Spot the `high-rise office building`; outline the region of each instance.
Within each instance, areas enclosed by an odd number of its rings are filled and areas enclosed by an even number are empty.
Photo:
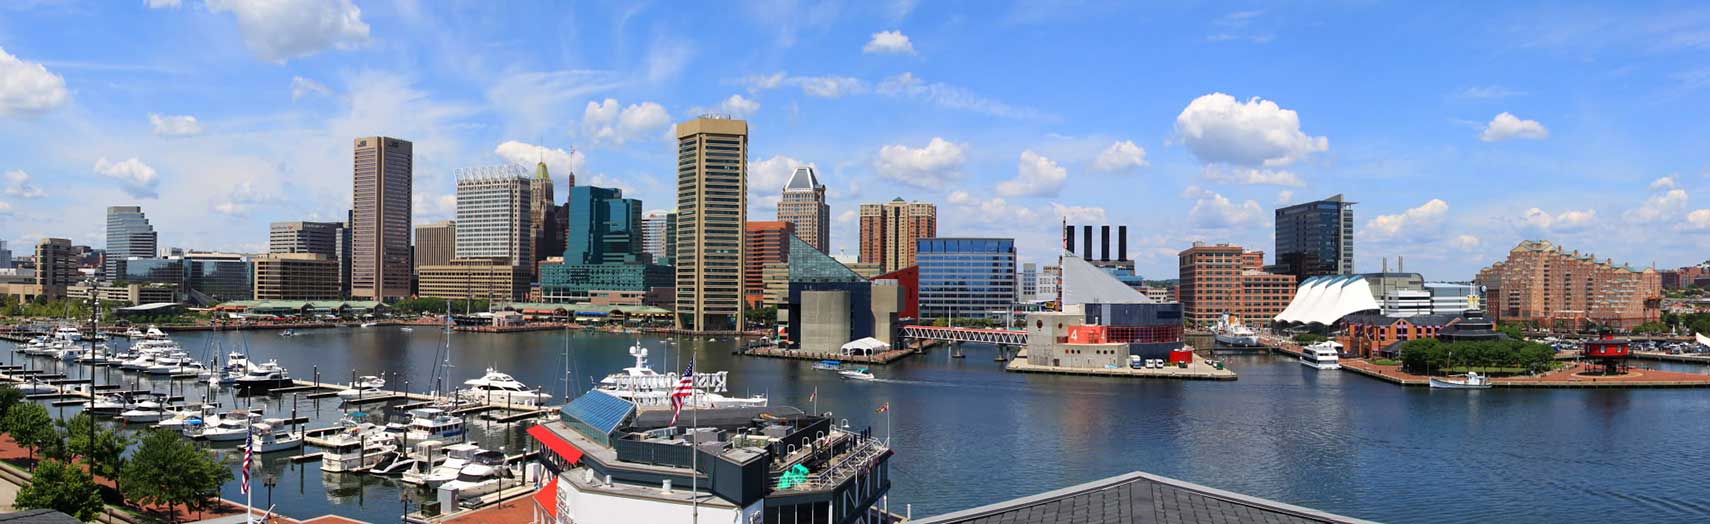
[[[461,169],[457,171],[456,254],[456,258],[489,258],[506,257],[515,265],[532,269],[534,260],[532,252],[533,247],[532,182],[520,165],[500,165]]]
[[[936,237],[936,208],[934,204],[919,202],[905,202],[899,197],[890,202],[879,204],[862,204],[859,211],[860,225],[860,246],[859,261],[863,263],[878,263],[883,272],[890,272],[916,265],[917,239]]]
[[[655,264],[671,265],[669,254],[670,250],[670,242],[673,238],[671,230],[675,225],[675,214],[663,211],[652,211],[643,217],[642,236],[643,252],[647,254]]]
[[[126,259],[131,257],[152,258],[159,255],[158,242],[158,235],[139,206],[113,206],[107,208],[107,235],[105,255],[104,274],[111,278],[123,270],[118,266]]]
[[[410,292],[412,278],[410,229],[412,216],[413,144],[407,141],[386,137],[375,136],[354,139],[354,160],[351,256],[351,296],[358,298],[381,300],[406,297]]]
[[[353,211],[347,210],[346,219],[336,231],[336,245],[337,257],[339,265],[340,298],[347,298],[351,296],[353,249]]]
[[[744,314],[743,239],[746,216],[748,129],[746,121],[724,118],[702,117],[678,124],[676,131],[679,145],[677,252],[675,256],[677,304],[676,326],[693,331],[724,331],[741,329]]]
[[[5,269],[12,268],[12,252],[7,247],[5,240],[0,240],[0,269]]]
[[[668,267],[651,263],[643,248],[642,201],[623,197],[621,189],[582,186],[572,188],[569,198],[570,213],[568,241],[563,264],[542,264],[540,283],[543,300],[550,302],[586,302],[596,292],[642,292],[671,285],[671,273]]]
[[[1275,211],[1275,229],[1276,263],[1271,272],[1293,275],[1298,282],[1312,276],[1354,274],[1354,221],[1352,207],[1355,203],[1347,201],[1339,194],[1319,201],[1309,202],[1280,208]]]
[[[1210,327],[1227,314],[1247,325],[1256,327],[1269,322],[1286,308],[1295,294],[1296,279],[1292,275],[1266,273],[1264,268],[1262,251],[1246,251],[1240,246],[1225,244],[1210,245],[1196,242],[1192,247],[1179,253],[1179,298],[1186,324],[1191,327]]]
[[[1027,302],[1038,300],[1038,288],[1039,278],[1037,264],[1033,263],[1025,263],[1022,267],[1020,285],[1021,285],[1020,296],[1020,301]]]
[[[70,240],[61,238],[44,238],[37,244],[35,253],[36,261],[35,283],[37,296],[48,300],[63,299],[67,296],[67,288],[80,279],[78,260]]]
[[[777,220],[793,224],[794,234],[815,249],[828,254],[830,240],[829,226],[830,212],[826,199],[826,187],[821,184],[813,167],[805,166],[796,168],[791,177],[783,189],[777,211]]]
[[[414,248],[414,263],[416,267],[447,265],[456,255],[457,224],[452,221],[442,221],[435,223],[417,226],[415,230],[416,240]]]
[[[269,253],[309,253],[326,255],[330,261],[338,258],[339,236],[342,224],[335,222],[313,222],[297,221],[295,222],[275,222],[270,224]]]
[[[183,256],[185,274],[184,285],[189,302],[208,305],[229,301],[251,299],[253,295],[254,265],[248,256],[239,254],[190,252]]]
[[[562,251],[560,236],[555,234],[556,219],[553,183],[546,164],[542,161],[537,164],[534,176],[529,180],[531,225],[529,237],[532,243],[530,251],[532,258],[529,262],[536,262]]]
[[[254,286],[252,294],[254,300],[335,300],[340,298],[339,262],[319,253],[287,252],[264,255],[254,258]]]
[[[921,319],[958,318],[1002,318],[1007,310],[1017,302],[1017,255],[1013,239],[1001,238],[922,238],[917,241],[919,276],[919,313]]]
[[[765,290],[764,271],[767,264],[787,263],[791,255],[789,237],[795,233],[795,225],[786,221],[751,221],[746,224],[744,258],[743,266],[745,297],[748,307],[756,307],[764,298]],[[805,243],[807,239],[800,239]]]

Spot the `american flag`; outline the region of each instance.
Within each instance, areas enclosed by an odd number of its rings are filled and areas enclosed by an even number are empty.
[[[253,432],[245,439],[245,452],[242,467],[243,484],[241,486],[241,492],[245,494],[249,494],[251,476],[250,469],[253,462],[253,454],[254,450],[253,439]]]
[[[674,410],[673,415],[670,425],[675,425],[682,409],[687,400],[694,392],[693,362],[689,363],[676,388],[671,394],[671,402]]]

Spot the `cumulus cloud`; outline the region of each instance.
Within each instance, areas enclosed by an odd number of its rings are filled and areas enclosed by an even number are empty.
[[[256,189],[252,181],[245,181],[235,185],[227,194],[225,198],[214,205],[214,211],[221,214],[239,217],[247,216],[256,204],[282,202],[280,197]]]
[[[1504,112],[1495,116],[1489,123],[1480,135],[1481,140],[1487,142],[1493,142],[1511,139],[1527,139],[1540,140],[1548,137],[1549,132],[1539,121],[1521,119],[1510,113]]]
[[[39,198],[46,195],[40,188],[32,183],[32,178],[27,172],[20,170],[10,170],[3,175],[6,183],[4,190],[5,195],[29,199]]]
[[[1710,231],[1710,209],[1701,209],[1690,212],[1687,216],[1682,228],[1695,231]]]
[[[1177,116],[1175,130],[1181,141],[1204,163],[1224,163],[1233,165],[1274,167],[1289,165],[1312,154],[1329,150],[1327,138],[1310,136],[1302,132],[1297,111],[1282,108],[1275,102],[1254,97],[1243,103],[1225,93],[1212,93],[1196,98]]]
[[[1092,165],[1095,171],[1112,172],[1130,171],[1147,165],[1145,149],[1128,140],[1124,140],[1112,144],[1099,154]]]
[[[751,162],[748,167],[749,209],[750,217],[761,216],[768,216],[774,213],[783,187],[797,168],[811,166],[812,164],[784,155],[778,155],[767,159]]]
[[[446,220],[456,217],[456,194],[439,194],[416,192],[412,195],[412,211],[414,224],[422,224]]]
[[[1279,205],[1286,205],[1293,202],[1294,192],[1290,190],[1282,190],[1277,193],[1276,202]]]
[[[291,98],[293,102],[297,101],[312,95],[318,95],[325,96],[331,94],[331,90],[326,86],[313,80],[299,76],[294,76],[292,80],[291,91]]]
[[[913,148],[900,144],[886,145],[881,148],[874,166],[878,175],[891,180],[918,187],[940,189],[948,182],[960,177],[962,168],[966,160],[966,145],[957,144],[935,136],[925,147]]]
[[[1238,204],[1220,194],[1191,185],[1182,195],[1195,201],[1188,214],[1188,222],[1192,227],[1204,229],[1228,229],[1258,225],[1262,222],[1265,214],[1264,210],[1256,201],[1248,200]]]
[[[659,130],[663,129],[671,124],[669,115],[663,106],[654,102],[645,102],[620,108],[618,101],[612,98],[608,98],[601,102],[589,101],[585,109],[582,124],[583,133],[597,142],[616,144],[657,135]]]
[[[1672,176],[1665,176],[1667,177],[1658,178],[1649,185],[1649,189],[1655,191],[1657,190],[1672,189],[1677,187],[1677,180]]]
[[[1219,164],[1209,164],[1202,169],[1202,175],[1208,180],[1216,182],[1233,183],[1248,185],[1272,185],[1292,187],[1302,187],[1306,184],[1298,175],[1291,171],[1241,167],[1235,167]]]
[[[193,115],[160,115],[151,113],[149,117],[153,134],[157,136],[170,137],[179,137],[194,136],[202,133],[202,128],[199,122]]]
[[[1569,210],[1555,215],[1538,208],[1530,208],[1521,216],[1521,225],[1536,231],[1555,233],[1567,233],[1581,231],[1592,225],[1596,220],[1596,210]]]
[[[756,113],[762,105],[755,100],[744,97],[739,94],[733,94],[722,102],[715,108],[710,110],[703,107],[694,107],[690,109],[690,113],[699,114],[716,112],[726,114],[736,118],[746,118]]]
[[[908,37],[899,31],[894,30],[873,33],[870,39],[863,48],[863,53],[872,54],[904,54],[915,55],[916,51]]]
[[[983,96],[965,88],[937,82],[927,82],[909,72],[905,72],[885,79],[875,88],[878,94],[887,96],[908,98],[925,102],[943,108],[980,113],[999,117],[1025,119],[1041,118],[1045,116],[1033,109],[1013,106],[1004,102]]]
[[[103,157],[98,159],[93,168],[96,173],[119,181],[121,187],[126,193],[135,198],[157,198],[158,175],[156,170],[134,157],[118,162],[112,162]]]
[[[1105,223],[1107,219],[1107,212],[1101,207],[1071,206],[1052,201],[1051,206],[1054,216],[1063,219],[1072,224],[1090,224]]]
[[[235,15],[246,46],[262,60],[282,64],[292,59],[308,56],[330,48],[348,49],[357,47],[368,42],[371,27],[361,19],[361,10],[350,0],[206,0],[207,7],[212,12],[230,12]]]
[[[1686,190],[1675,188],[1654,194],[1647,198],[1641,206],[1627,212],[1624,217],[1631,222],[1644,224],[1649,223],[1654,223],[1675,217],[1686,208],[1689,196]]]
[[[953,191],[947,199],[952,206],[958,206],[962,219],[981,224],[992,224],[1027,223],[1037,220],[1039,216],[1037,212],[1026,207],[1012,205],[1003,198],[982,199],[964,191]]]
[[[586,156],[580,151],[544,147],[514,140],[499,144],[493,152],[510,163],[531,166],[544,161],[555,183],[565,183],[570,174],[582,171],[586,163]]]
[[[1024,150],[1020,155],[1018,162],[1018,172],[1016,178],[998,183],[997,190],[1000,195],[1011,197],[1028,196],[1055,196],[1065,183],[1068,174],[1065,168],[1048,158],[1029,150]]]
[[[1384,240],[1415,233],[1422,229],[1433,228],[1441,224],[1442,220],[1447,214],[1449,207],[1448,203],[1440,199],[1433,199],[1423,204],[1407,210],[1400,214],[1380,215],[1369,220],[1362,235],[1371,240]]]
[[[63,105],[71,98],[63,78],[49,71],[41,64],[22,60],[0,48],[0,116],[27,116],[39,114]]]
[[[1479,237],[1468,234],[1460,234],[1448,240],[1449,246],[1466,251],[1474,250],[1478,248],[1482,245],[1482,241]]]

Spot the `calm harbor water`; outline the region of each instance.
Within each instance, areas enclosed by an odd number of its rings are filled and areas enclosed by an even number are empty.
[[[892,511],[911,505],[917,517],[990,503],[1138,470],[1323,510],[1385,522],[1702,522],[1710,520],[1710,499],[1701,488],[1702,472],[1710,467],[1710,442],[1703,438],[1703,420],[1710,420],[1710,390],[1505,390],[1448,392],[1395,386],[1346,372],[1310,370],[1284,357],[1254,353],[1221,355],[1241,376],[1236,382],[1149,381],[1004,373],[990,348],[969,347],[967,359],[952,359],[942,349],[875,370],[876,383],[845,382],[807,362],[732,356],[736,341],[585,333],[539,332],[507,335],[457,334],[452,337],[453,382],[478,376],[489,366],[512,374],[527,384],[547,387],[562,402],[568,344],[577,389],[632,362],[625,349],[638,340],[651,350],[655,369],[677,369],[694,354],[700,371],[728,370],[733,391],[769,394],[775,403],[813,409],[807,398],[817,389],[820,409],[894,439]],[[352,369],[424,390],[444,335],[434,328],[323,329],[290,339],[270,332],[181,334],[174,337],[190,352],[248,347],[253,359],[277,358],[296,378],[310,379],[317,366],[324,381],[348,382]],[[273,504],[294,518],[336,513],[377,523],[397,520],[407,486],[370,476],[322,475],[315,464],[293,465],[285,453],[267,456],[257,477],[274,476]],[[517,428],[483,422],[471,438],[490,448],[522,444]],[[296,408],[321,428],[342,414],[337,400],[296,400]],[[269,416],[289,414],[290,397],[269,401]],[[1647,363],[1678,371],[1707,372],[1701,365]],[[227,498],[242,500],[235,482],[225,488]],[[266,503],[267,489],[257,482],[256,503]],[[889,419],[873,410],[888,401],[892,407]],[[201,397],[201,386],[191,386],[186,396]],[[0,360],[11,360],[9,346],[0,349]]]

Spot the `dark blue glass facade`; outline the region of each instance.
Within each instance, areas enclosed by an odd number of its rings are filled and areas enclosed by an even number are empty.
[[[928,320],[955,317],[970,318],[1000,318],[1018,299],[1017,258],[1013,239],[995,238],[925,238],[917,240],[917,264],[920,272],[919,291],[920,318]]]

